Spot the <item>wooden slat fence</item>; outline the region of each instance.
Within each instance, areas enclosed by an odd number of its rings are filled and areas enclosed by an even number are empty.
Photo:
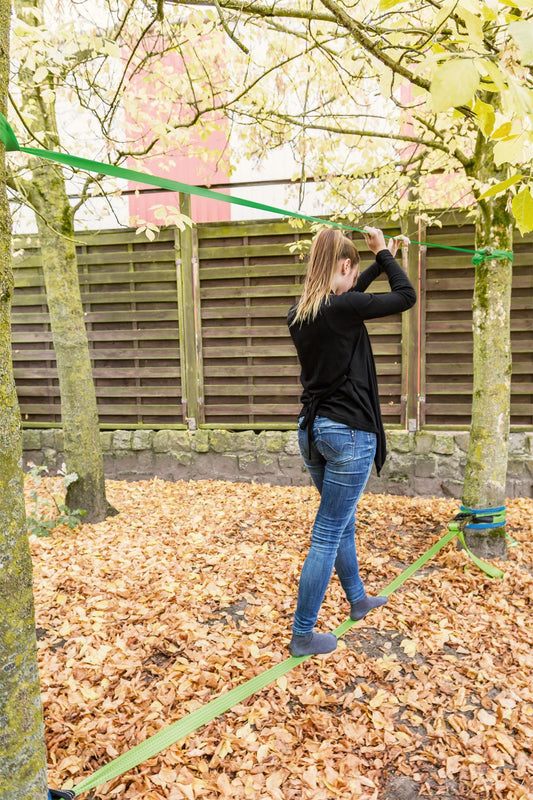
[[[299,407],[299,366],[285,322],[288,309],[300,293],[306,263],[291,245],[311,237],[309,230],[291,227],[286,221],[204,223],[184,232],[164,228],[152,243],[130,230],[78,233],[79,274],[102,426],[108,428],[179,425],[231,428],[286,428],[294,426]],[[411,248],[409,271],[419,290],[419,303],[411,312],[368,323],[376,360],[385,424],[400,426],[457,427],[469,425],[472,384],[471,303],[474,273],[469,256],[447,250]],[[61,422],[59,389],[37,237],[17,237],[14,265],[16,286],[13,305],[13,354],[16,382],[25,426],[56,426]],[[516,236],[511,336],[513,349],[512,420],[513,426],[533,426],[533,366],[531,345],[533,281],[533,236]],[[473,228],[460,213],[443,216],[443,225],[423,231],[422,240],[473,248]],[[365,268],[372,260],[361,240],[356,240]],[[382,278],[371,288],[379,293],[388,289]]]
[[[156,242],[149,243],[130,230],[78,235],[78,254],[80,283],[101,423],[115,427],[141,423],[154,426],[183,422],[181,399],[180,358],[174,230],[163,230]],[[15,289],[13,308],[13,353],[15,377],[24,423],[60,423],[59,387],[37,237],[27,237],[15,241],[16,250],[24,247],[23,255],[14,259]]]
[[[429,248],[425,254],[422,276],[424,291],[423,298],[425,335],[422,350],[422,374],[424,378],[420,393],[425,400],[421,407],[421,423],[431,427],[438,425],[469,425],[470,421],[473,378],[472,363],[472,301],[474,282],[474,272],[469,255],[443,249]],[[514,247],[513,280],[511,307],[511,331],[513,362],[511,388],[511,419],[513,425],[531,427],[533,423],[533,348],[531,343],[533,294],[533,235],[522,237],[517,232]],[[431,227],[424,233],[427,243],[446,244],[470,248],[474,246],[474,230],[472,225],[463,224],[460,215],[448,215],[442,228]]]

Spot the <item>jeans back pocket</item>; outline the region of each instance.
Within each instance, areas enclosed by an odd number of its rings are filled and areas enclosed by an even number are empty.
[[[321,455],[328,461],[333,461],[337,463],[343,463],[354,459],[355,455],[356,435],[356,431],[345,425],[327,420],[328,423],[318,422],[315,429],[315,440],[316,446]]]

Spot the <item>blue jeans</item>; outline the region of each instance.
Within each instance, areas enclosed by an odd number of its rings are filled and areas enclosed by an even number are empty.
[[[353,429],[324,417],[317,416],[314,423],[314,438],[309,452],[307,430],[299,430],[299,445],[303,460],[322,499],[313,526],[310,549],[302,569],[299,583],[297,606],[293,627],[293,634],[304,635],[312,632],[334,568],[337,572],[348,601],[353,604],[363,599],[366,594],[359,573],[355,542],[355,518],[356,506],[369,478],[376,449],[376,434]]]

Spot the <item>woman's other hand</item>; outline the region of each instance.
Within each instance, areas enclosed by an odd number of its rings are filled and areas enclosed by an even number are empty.
[[[411,241],[407,237],[403,235],[399,235],[390,239],[387,245],[387,249],[389,250],[394,257],[396,256],[399,246],[403,244],[407,247]]]

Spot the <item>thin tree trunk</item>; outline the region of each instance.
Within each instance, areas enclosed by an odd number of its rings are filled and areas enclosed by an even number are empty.
[[[46,753],[37,659],[32,582],[32,565],[26,528],[23,485],[21,429],[20,416],[12,369],[10,315],[13,280],[11,268],[10,216],[5,191],[5,160],[3,153],[0,159],[0,793],[3,800],[43,800],[47,799]],[[10,0],[0,0],[0,109],[5,115],[8,71]]]
[[[47,165],[34,167],[32,196],[41,215],[37,217],[44,277],[59,379],[64,447],[64,455],[67,472],[75,472],[79,478],[67,488],[66,504],[69,508],[86,510],[85,522],[98,522],[114,511],[106,501],[103,460],[99,432],[97,405],[79,284],[72,215],[61,170]]]
[[[494,508],[505,505],[510,419],[510,388],[512,364],[510,330],[510,314],[512,279],[512,262],[507,259],[488,259],[475,267],[475,283],[473,301],[473,376],[472,419],[462,498],[464,506],[476,509]],[[513,224],[508,208],[508,200],[505,194],[500,197],[479,201],[476,225],[476,249],[490,248],[511,251],[513,243]],[[504,528],[467,533],[467,544],[479,555],[487,557],[506,557],[507,551]],[[507,176],[504,168],[495,175],[493,155],[485,141],[478,149],[477,177],[484,181],[490,176],[503,181]]]
[[[117,511],[106,502],[103,459],[99,433],[97,405],[79,285],[77,259],[74,241],[73,213],[68,200],[63,172],[60,167],[32,159],[32,180],[26,182],[26,192],[35,209],[40,239],[44,278],[59,379],[66,472],[78,474],[78,479],[67,488],[66,504],[71,509],[86,510],[85,522],[96,522]],[[38,87],[33,83],[33,76],[22,69],[20,75],[23,92],[23,107],[32,114],[37,127],[46,132],[43,138],[50,149],[60,149],[54,103],[45,102]],[[43,12],[43,0],[14,0],[19,16],[30,25],[39,25],[40,16],[33,12],[31,6]]]

